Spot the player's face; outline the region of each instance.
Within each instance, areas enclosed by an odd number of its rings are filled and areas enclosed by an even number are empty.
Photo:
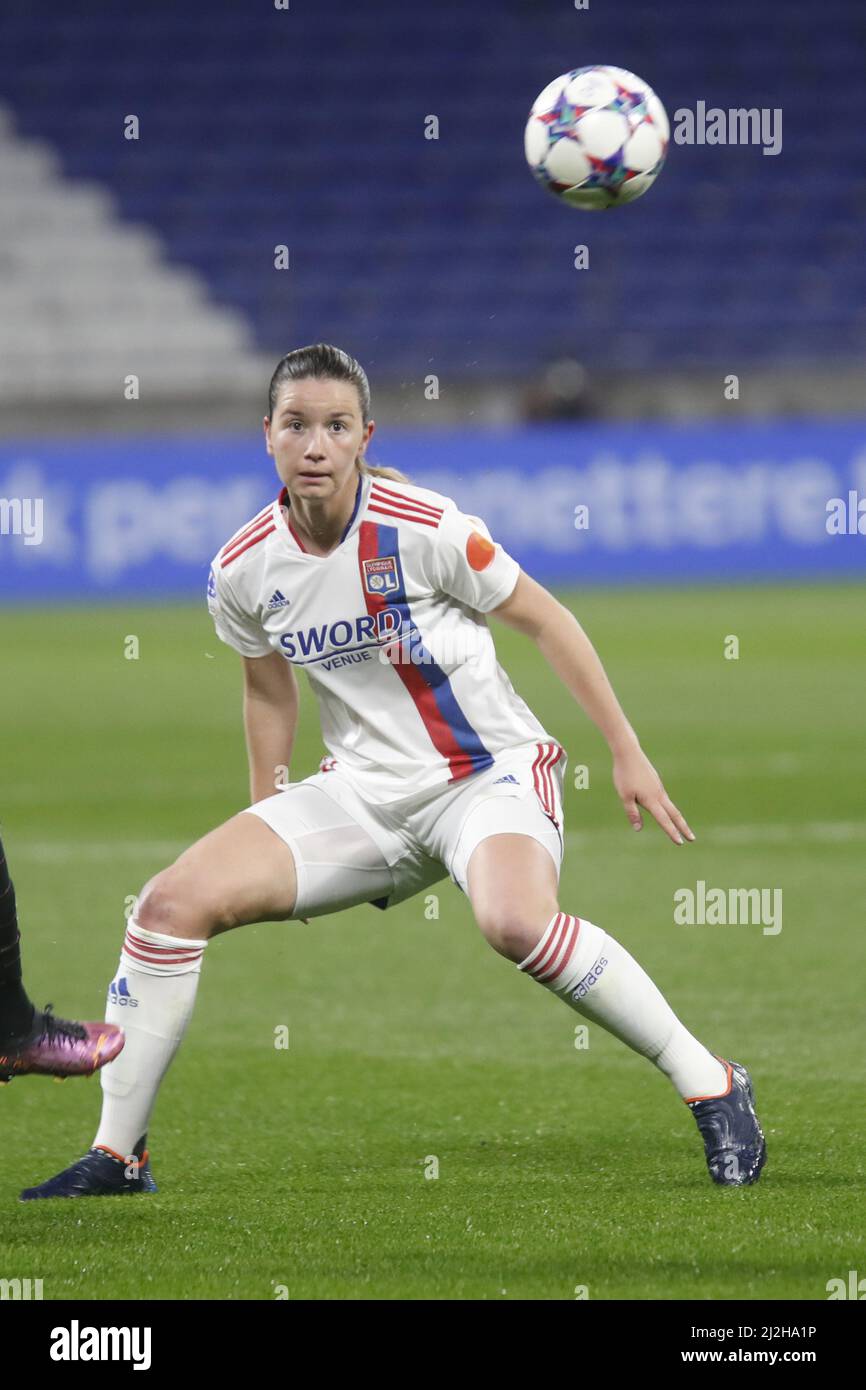
[[[374,422],[363,425],[358,391],[351,383],[328,379],[311,378],[288,382],[282,387],[271,419],[265,418],[264,425],[268,452],[274,457],[278,475],[289,490],[308,499],[333,497],[354,473],[356,457],[365,450],[374,429]]]

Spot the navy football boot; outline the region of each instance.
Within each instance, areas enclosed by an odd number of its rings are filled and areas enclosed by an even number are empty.
[[[157,1187],[149,1165],[149,1156],[143,1136],[127,1159],[103,1147],[94,1147],[81,1159],[54,1177],[37,1186],[23,1190],[18,1200],[23,1201],[50,1198],[72,1198],[92,1196],[131,1195],[157,1192]],[[128,1172],[133,1156],[137,1161],[132,1172]]]
[[[708,1169],[712,1180],[721,1185],[740,1186],[756,1183],[766,1160],[766,1143],[754,1107],[754,1095],[750,1074],[743,1065],[718,1057],[727,1070],[727,1089],[720,1095],[685,1100],[695,1118],[704,1142]]]

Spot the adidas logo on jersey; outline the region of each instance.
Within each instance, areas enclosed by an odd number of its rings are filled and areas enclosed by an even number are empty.
[[[494,784],[506,782],[520,785],[519,781],[513,774],[509,774],[494,780]]]
[[[289,605],[291,600],[286,599],[280,590],[276,590],[267,605],[267,611],[273,611]]]

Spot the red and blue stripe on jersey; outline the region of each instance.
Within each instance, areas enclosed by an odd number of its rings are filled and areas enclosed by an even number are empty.
[[[363,520],[359,528],[358,562],[362,589],[369,615],[375,617],[386,608],[394,609],[400,617],[399,641],[414,653],[415,659],[395,662],[392,668],[410,696],[433,744],[443,757],[447,758],[450,772],[449,782],[454,782],[493,765],[494,759],[460,707],[450,680],[425,647],[407,601],[400,560],[398,526]],[[441,509],[406,498],[395,492],[374,487],[366,510],[437,527]],[[386,594],[368,592],[364,582],[364,561],[391,556],[395,559],[398,588]]]

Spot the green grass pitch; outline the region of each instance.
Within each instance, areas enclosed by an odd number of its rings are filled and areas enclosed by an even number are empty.
[[[663,1075],[593,1024],[586,1049],[574,1046],[581,1018],[491,951],[474,925],[468,902],[447,879],[438,885],[439,919],[427,917],[422,896],[383,913],[367,905],[312,922],[247,926],[208,947],[194,1020],[161,1093],[149,1138],[160,1194],[146,1199],[17,1204],[19,1188],[43,1180],[87,1150],[99,1115],[99,1082],[20,1079],[0,1092],[0,1278],[43,1278],[45,1298],[573,1299],[584,1286],[590,1299],[825,1299],[827,1280],[865,1272],[863,980],[866,976],[862,588],[829,586],[560,593],[593,637],[630,719],[699,839],[676,848],[651,821],[635,836],[614,794],[604,743],[528,640],[491,621],[501,660],[523,697],[570,754],[561,906],[610,930],[644,964],[686,1024],[710,1047],[751,1067],[769,1148],[768,1168],[754,1189],[718,1189],[710,1183],[694,1121]],[[68,1016],[100,1017],[122,937],[125,901],[184,847],[247,803],[238,657],[220,644],[200,606],[118,607],[2,613],[2,827],[21,910],[26,981],[33,996]],[[672,894],[701,880],[710,886],[783,889],[783,930],[770,936],[757,925],[675,925]],[[306,683],[293,776],[312,774],[324,749]],[[589,788],[571,786],[576,764],[589,767]],[[139,660],[124,659],[124,638],[139,637]],[[739,659],[724,659],[727,635],[739,637]],[[279,1026],[289,1028],[289,1048],[274,1047]]]

